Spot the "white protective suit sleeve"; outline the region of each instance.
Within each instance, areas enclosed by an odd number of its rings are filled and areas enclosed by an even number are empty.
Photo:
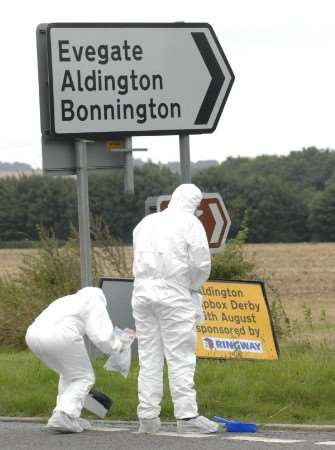
[[[114,334],[114,328],[112,323],[109,318],[108,313],[105,307],[102,303],[97,302],[91,309],[88,316],[86,323],[86,333],[88,337],[102,352],[106,354],[110,354],[115,351],[120,351],[123,345],[119,338]]]
[[[197,218],[192,224],[189,230],[187,241],[189,248],[189,257],[191,284],[190,286],[191,290],[198,291],[202,285],[209,278],[211,267],[211,261],[208,243],[206,233],[203,226]]]

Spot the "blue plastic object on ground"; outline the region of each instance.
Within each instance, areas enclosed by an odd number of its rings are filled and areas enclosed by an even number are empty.
[[[215,416],[214,415],[213,420],[218,423],[224,424],[228,432],[246,432],[253,433],[257,431],[257,427],[256,424],[239,422],[233,420],[229,420],[219,416]]]

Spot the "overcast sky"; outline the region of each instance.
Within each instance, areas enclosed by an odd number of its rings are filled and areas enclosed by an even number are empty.
[[[207,22],[212,25],[235,74],[235,82],[215,133],[191,136],[191,157],[193,161],[209,159],[223,160],[230,156],[254,156],[262,154],[287,154],[291,151],[314,145],[320,148],[335,148],[335,0],[215,0],[205,1],[171,0],[167,1],[147,0],[108,0],[36,0],[32,2],[12,0],[1,10],[0,68],[0,161],[20,161],[29,163],[34,167],[41,167],[40,129],[35,29],[39,23],[62,22]],[[178,137],[172,136],[148,137],[133,138],[134,147],[148,147],[148,152],[142,158],[165,162],[179,159]]]

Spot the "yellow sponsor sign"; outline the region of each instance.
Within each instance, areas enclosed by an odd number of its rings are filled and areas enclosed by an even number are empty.
[[[225,359],[238,358],[264,360],[278,360],[278,349],[264,287],[262,282],[208,281],[202,287],[201,292],[203,296],[203,309],[205,317],[204,323],[196,323],[197,342],[196,355],[201,358],[221,358]]]

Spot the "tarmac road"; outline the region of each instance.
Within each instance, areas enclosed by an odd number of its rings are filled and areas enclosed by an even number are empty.
[[[145,435],[136,433],[137,424],[124,422],[93,423],[93,429],[79,434],[58,434],[45,430],[43,424],[36,422],[0,420],[0,450],[158,450],[252,450],[272,449],[289,450],[314,450],[335,448],[335,431],[323,431],[321,426],[318,431],[270,430],[262,430],[252,434],[242,433],[224,433],[212,436],[205,435],[185,436],[177,435],[175,425],[164,424],[162,433],[154,435]]]

